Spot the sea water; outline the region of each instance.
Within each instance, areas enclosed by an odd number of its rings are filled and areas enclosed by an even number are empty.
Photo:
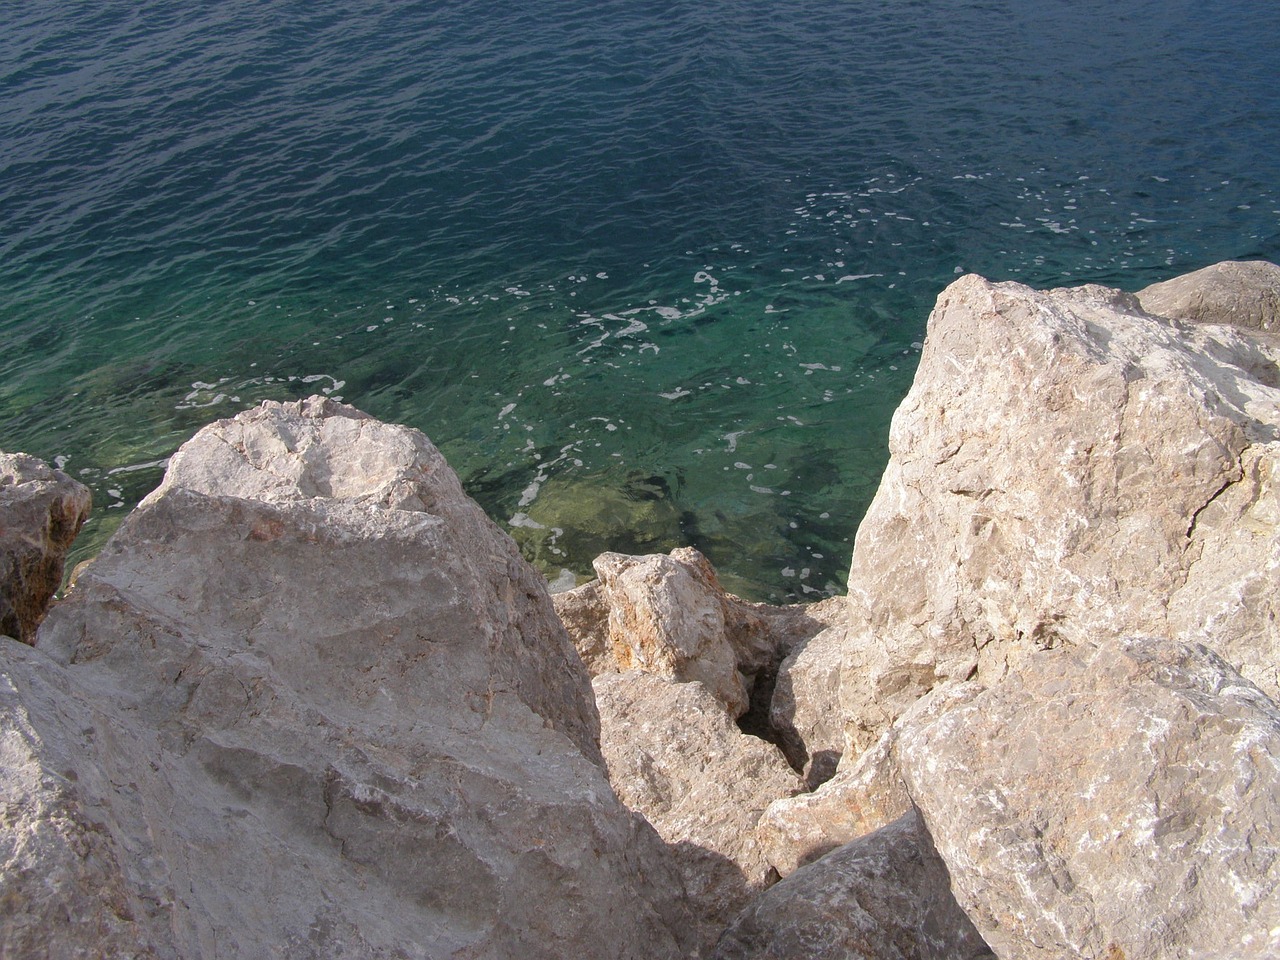
[[[1280,4],[1261,2],[990,0],[598,2],[325,2],[34,1],[5,5],[0,22],[0,447],[51,459],[94,490],[95,511],[76,556],[91,555],[134,503],[158,482],[166,457],[199,427],[262,401],[325,394],[427,432],[469,490],[553,581],[585,576],[596,552],[701,547],[733,590],[761,600],[809,599],[841,590],[854,535],[886,461],[889,418],[910,385],[933,299],[965,271],[1046,287],[1096,281],[1133,289],[1225,258],[1280,258]]]

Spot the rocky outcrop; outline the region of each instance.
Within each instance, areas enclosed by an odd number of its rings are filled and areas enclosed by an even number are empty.
[[[937,685],[975,678],[992,681],[1036,650],[1135,633],[1175,636],[1207,643],[1273,695],[1280,689],[1275,597],[1280,595],[1280,505],[1275,482],[1280,451],[1280,392],[1255,372],[1280,357],[1272,343],[1231,327],[1185,324],[1149,315],[1130,294],[1093,286],[1043,292],[969,276],[955,282],[938,298],[914,386],[894,417],[890,438],[891,461],[854,544],[837,711],[849,724],[845,732],[854,751],[864,750],[917,698]],[[815,661],[821,676],[830,676],[831,649],[817,636],[788,668],[799,676]]]
[[[951,894],[946,867],[934,849],[914,809],[891,824],[845,846],[783,880],[751,904],[724,933],[713,955],[718,960],[993,960],[993,955]]]
[[[37,458],[22,454],[0,454],[0,633],[30,644],[53,596],[61,584],[66,553],[90,512],[90,490]]]
[[[1280,628],[1280,348],[1274,335],[1276,267],[1233,264],[1131,295],[1096,286],[1046,292],[966,276],[939,297],[914,387],[893,421],[890,464],[855,544],[847,599],[775,611],[729,597],[696,550],[655,557],[601,556],[594,582],[552,602],[511,542],[482,516],[428,440],[326,400],[268,406],[206,429],[173,459],[167,476],[41,626],[34,647],[0,638],[0,954],[7,956],[672,957],[694,954],[740,909],[716,948],[718,957],[861,956],[1047,958],[1271,957],[1280,954]],[[779,752],[743,729],[774,737],[810,786],[836,776],[808,795]]]
[[[4,755],[0,899],[5,905],[3,956],[91,955],[185,957],[682,957],[693,941],[679,876],[651,828],[619,803],[604,777],[588,678],[556,618],[542,582],[468,497],[433,446],[418,432],[381,423],[340,404],[315,399],[296,404],[271,404],[205,429],[173,458],[163,485],[139,507],[42,626],[35,650],[5,641],[0,731]]]
[[[1145,288],[1135,294],[1145,311],[1155,315],[1198,323],[1224,324],[1267,333],[1280,333],[1280,266],[1266,261],[1225,261]]]
[[[593,682],[601,718],[601,743],[611,783],[625,805],[643,814],[670,846],[681,870],[690,904],[705,930],[702,940],[709,944],[752,897],[778,879],[756,839],[755,826],[761,814],[772,801],[800,792],[804,785],[775,745],[742,733],[716,698],[700,682],[674,683],[637,671],[601,674]]]
[[[1092,648],[1044,652],[1027,659],[997,685],[966,684],[944,707],[903,726],[896,751],[906,784],[948,869],[957,898],[995,952],[1008,960],[1042,958],[1275,957],[1280,948],[1280,707],[1205,647],[1153,639],[1120,639]]]
[[[760,843],[783,875],[900,815],[927,788],[957,836],[985,838],[989,873],[1016,886],[1025,869],[1084,886],[1056,871],[1055,850],[1027,841],[1016,865],[1002,838],[1023,830],[1037,839],[1052,815],[1030,805],[999,824],[976,825],[970,808],[989,781],[969,796],[938,771],[940,761],[905,732],[934,726],[973,748],[990,729],[943,726],[938,718],[985,686],[1009,696],[1006,736],[1042,751],[1045,768],[1061,769],[1063,783],[1026,783],[1037,798],[1070,790],[1076,755],[1044,734],[1058,721],[1035,722],[1038,706],[1061,686],[1046,678],[1036,694],[1013,695],[1000,681],[1061,647],[1079,656],[1126,635],[1148,634],[1209,645],[1273,699],[1278,691],[1276,593],[1280,583],[1280,501],[1275,483],[1280,421],[1276,342],[1265,333],[1280,267],[1253,264],[1210,270],[1131,296],[1097,287],[1039,292],[968,276],[939,298],[915,385],[894,420],[889,468],[855,545],[846,618],[797,647],[781,668],[777,686],[815,715],[835,715],[849,722],[843,734],[808,723],[807,749],[847,749],[836,776],[815,793],[776,801],[759,822]],[[1177,917],[1157,921],[1170,934],[1159,943],[1130,940],[1125,957],[1162,956],[1184,939]],[[1268,956],[1267,931],[1238,917],[1230,924],[1245,955]],[[1239,866],[1237,889],[1270,890],[1275,884],[1264,856]],[[1015,944],[1049,942],[1042,931],[1027,928],[990,941],[1001,956],[1028,956]],[[1170,788],[1148,789],[1136,779],[1123,781],[1133,803],[1162,804]],[[1077,940],[1042,955],[1109,955],[1077,930]],[[938,842],[960,885],[969,851]],[[1273,815],[1263,793],[1241,823],[1269,824]],[[963,902],[972,913],[997,894],[985,888]],[[1188,859],[1192,873],[1215,868],[1207,856]],[[1164,295],[1174,291],[1196,309],[1183,313]],[[1156,760],[1177,769],[1188,747]],[[1196,325],[1150,314],[1155,309],[1196,320]],[[957,744],[956,771],[972,761]],[[1034,916],[1040,904],[1004,906]],[[1106,877],[1100,860],[1079,868]],[[1138,762],[1122,756],[1112,764],[1132,770]],[[1112,876],[1129,874],[1128,864],[1116,863]],[[1207,706],[1200,723],[1216,724]],[[1045,912],[1047,926],[1066,922]],[[1099,840],[1099,858],[1113,847]]]

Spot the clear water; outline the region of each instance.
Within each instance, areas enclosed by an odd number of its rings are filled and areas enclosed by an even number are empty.
[[[163,459],[200,426],[258,402],[324,392],[431,435],[474,495],[548,573],[585,572],[600,549],[655,550],[691,542],[712,557],[732,589],[779,601],[840,590],[855,530],[884,468],[889,417],[910,383],[930,306],[941,288],[963,270],[1045,286],[1095,281],[1133,288],[1225,258],[1280,258],[1280,4],[1037,0],[831,2],[593,2],[309,3],[33,0],[4,6],[0,35],[0,446],[54,459],[93,488],[96,513],[78,553],[92,553],[131,505],[159,481]]]

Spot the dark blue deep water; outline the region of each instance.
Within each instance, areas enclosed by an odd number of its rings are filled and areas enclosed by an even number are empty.
[[[0,1],[0,447],[54,459],[94,489],[96,511],[80,553],[91,552],[132,504],[159,481],[163,459],[202,424],[259,402],[323,392],[424,430],[444,451],[470,491],[548,573],[585,570],[599,549],[656,550],[690,542],[711,556],[730,587],[759,599],[815,596],[841,588],[854,533],[885,463],[888,419],[910,383],[930,306],[944,285],[964,270],[1044,287],[1094,281],[1133,289],[1224,258],[1280,258],[1280,5],[1271,0],[974,0],[611,2],[573,0],[410,2]]]

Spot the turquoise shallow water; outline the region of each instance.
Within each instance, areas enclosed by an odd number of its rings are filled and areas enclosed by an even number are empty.
[[[249,3],[33,3],[5,11],[0,56],[0,445],[53,459],[94,488],[96,512],[79,553],[92,552],[128,508],[158,481],[164,458],[202,424],[266,399],[325,392],[429,433],[482,504],[553,578],[563,567],[582,573],[599,549],[654,550],[692,542],[710,555],[735,590],[776,601],[839,590],[855,530],[883,470],[888,419],[910,383],[929,308],[941,288],[963,270],[1045,286],[1095,281],[1133,288],[1224,258],[1280,258],[1280,4],[1131,2],[632,3]]]

